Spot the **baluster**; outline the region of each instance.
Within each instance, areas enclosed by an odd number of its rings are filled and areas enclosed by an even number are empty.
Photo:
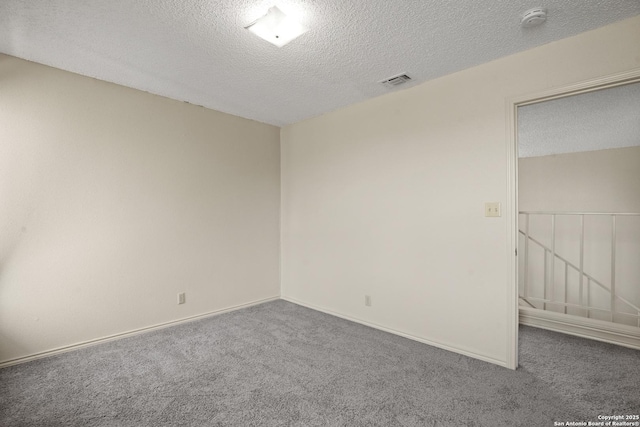
[[[591,278],[589,277],[587,277],[587,303],[586,308],[587,318],[591,317],[590,316],[590,312],[589,308],[591,305],[590,292],[590,288]]]
[[[565,261],[564,266],[565,266],[564,271],[564,314],[567,314],[567,310],[568,296],[568,263],[566,262]]]
[[[551,261],[550,284],[550,294],[551,292],[550,301],[556,301],[555,294],[555,258],[556,254],[555,249],[555,228],[556,230],[555,223],[556,216],[554,213],[551,218],[551,229],[552,227],[551,234],[552,234],[551,239],[552,239],[551,244]]]
[[[616,297],[615,292],[615,281],[616,249],[616,215],[612,215],[611,242],[612,240],[611,255],[611,275],[610,298],[611,322],[614,322],[615,300]]]
[[[543,310],[547,310],[547,299],[548,277],[548,252],[546,248],[544,248],[544,279],[543,300],[545,301],[543,304]]]
[[[584,285],[584,215],[580,215],[580,224],[581,228],[580,241],[580,252],[579,269],[580,267],[579,276],[579,295],[580,305],[584,306],[584,289],[583,291]],[[588,310],[587,312],[587,318],[588,316]]]
[[[529,216],[528,212],[525,216],[525,235],[524,258],[524,279],[523,290],[524,298],[527,299],[528,297],[528,265],[529,243]]]

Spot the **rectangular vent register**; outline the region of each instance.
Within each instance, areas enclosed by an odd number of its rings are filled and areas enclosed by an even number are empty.
[[[404,84],[411,81],[412,79],[406,74],[402,74],[387,79],[380,82],[381,83],[386,86],[390,88],[394,88]]]

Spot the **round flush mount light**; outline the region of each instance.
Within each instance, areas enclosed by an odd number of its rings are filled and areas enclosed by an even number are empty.
[[[536,26],[541,24],[545,22],[547,18],[547,13],[546,9],[542,8],[536,8],[529,10],[523,14],[521,21],[521,26],[524,28],[528,28]]]

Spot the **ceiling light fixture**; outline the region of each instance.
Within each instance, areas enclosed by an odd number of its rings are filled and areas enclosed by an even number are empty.
[[[308,29],[283,13],[277,6],[273,6],[268,10],[267,14],[257,20],[245,28],[267,41],[279,47],[283,46],[307,31]]]

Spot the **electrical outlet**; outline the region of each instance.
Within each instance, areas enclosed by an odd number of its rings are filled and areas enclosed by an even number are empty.
[[[178,304],[185,304],[186,300],[186,294],[184,293],[179,293],[178,296]]]
[[[365,295],[365,306],[370,306],[372,305],[371,300],[371,296],[367,295]]]

